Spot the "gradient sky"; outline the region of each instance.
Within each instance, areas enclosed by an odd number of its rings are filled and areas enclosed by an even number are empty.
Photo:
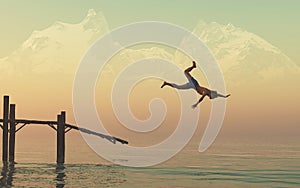
[[[300,66],[300,56],[298,52],[300,41],[300,25],[298,24],[300,16],[298,9],[300,1],[278,1],[274,2],[270,0],[238,1],[229,0],[225,1],[211,1],[207,2],[195,0],[183,1],[176,0],[172,1],[161,1],[157,0],[147,1],[136,0],[118,1],[81,1],[77,0],[71,1],[45,0],[35,1],[31,0],[23,1],[11,1],[1,1],[0,9],[1,28],[0,33],[0,57],[5,57],[18,48],[31,34],[35,30],[42,30],[50,26],[56,21],[60,21],[68,23],[79,23],[85,18],[89,9],[94,9],[103,13],[111,29],[134,22],[148,20],[164,21],[179,25],[191,30],[195,27],[198,21],[203,20],[207,22],[214,21],[223,24],[231,23],[236,26],[255,34],[261,37],[280,49]],[[260,134],[264,139],[268,134],[276,138],[281,135],[289,137],[293,136],[299,138],[299,100],[295,97],[299,91],[299,76],[287,78],[289,74],[280,79],[277,75],[264,82],[255,80],[256,85],[244,84],[240,87],[226,90],[233,95],[229,99],[222,134],[227,136],[234,135],[245,135],[256,136]],[[74,122],[72,115],[72,93],[73,75],[44,75],[38,78],[33,74],[25,74],[24,77],[14,77],[9,84],[5,79],[7,86],[1,90],[1,94],[9,94],[14,102],[18,104],[18,117],[33,119],[53,119],[59,110],[66,110],[68,114],[68,122]],[[107,103],[110,93],[108,93],[113,79],[104,77],[110,81],[98,88],[104,93],[97,93],[98,106],[103,103],[107,105],[105,109],[107,122],[117,121],[111,109]],[[168,91],[169,95],[170,90],[160,90],[161,80],[147,85],[149,92],[143,90],[135,94],[147,99],[153,97],[144,94],[155,94],[164,96],[163,91]],[[210,100],[206,99],[201,105],[203,112],[198,134],[202,133],[209,115]],[[147,105],[141,106],[139,101],[136,105],[137,113],[146,119],[144,115],[149,115]],[[202,84],[204,79],[199,79],[202,74],[199,70],[195,70],[193,74]],[[133,136],[129,134],[124,138],[134,138],[139,136]],[[120,132],[118,128],[114,130],[117,137]],[[166,122],[166,125],[170,123],[174,118]],[[141,141],[145,135],[140,135]],[[175,111],[172,115],[177,117]],[[71,64],[75,68],[76,63]],[[166,98],[171,99],[167,94]],[[108,97],[103,97],[105,93]]]
[[[237,1],[233,0],[219,1],[215,0],[209,1],[190,0],[184,1],[177,0],[169,1],[153,0],[149,1],[133,0],[117,0],[113,1],[95,0],[88,1],[72,0],[58,1],[60,0],[43,0],[39,1],[29,0],[24,1],[16,0],[0,1],[0,17],[1,21],[0,40],[0,57],[4,57],[8,55],[13,51],[24,41],[29,37],[33,30],[40,30],[46,28],[55,21],[59,20],[64,22],[77,23],[87,14],[88,9],[92,8],[103,12],[111,28],[114,28],[129,23],[139,21],[150,20],[165,21],[180,25],[188,29],[192,30],[199,20],[203,20],[207,22],[215,21],[222,24],[230,23],[254,33],[260,36],[283,51],[295,62],[300,64],[300,55],[298,52],[300,41],[300,29],[299,20],[300,14],[299,9],[300,5],[300,1],[296,0],[277,1],[271,0],[267,0]]]

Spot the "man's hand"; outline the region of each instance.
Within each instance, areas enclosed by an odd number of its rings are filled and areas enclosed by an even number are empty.
[[[198,102],[193,105],[192,106],[193,109],[195,109],[198,105],[204,98],[206,95],[207,94],[204,95],[200,98]]]
[[[194,104],[193,103],[192,108],[195,109],[198,105],[199,103],[198,102]]]

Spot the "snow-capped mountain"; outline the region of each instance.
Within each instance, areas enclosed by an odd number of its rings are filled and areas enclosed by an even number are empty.
[[[77,66],[87,49],[101,36],[110,31],[105,18],[101,13],[96,13],[92,8],[80,23],[72,24],[60,22],[56,22],[44,30],[38,31],[34,31],[28,39],[15,51],[10,55],[0,60],[0,68],[2,73],[24,75],[30,73],[38,74],[49,73],[65,73],[74,74]],[[280,50],[253,33],[248,32],[231,24],[223,25],[214,22],[212,23],[199,22],[192,32],[199,37],[209,47],[221,66],[226,78],[226,82],[239,82],[243,80],[249,80],[253,78],[261,78],[265,75],[271,72],[281,73],[285,74],[286,71],[295,70],[299,71],[299,67],[295,64],[283,53]],[[180,59],[178,53],[172,54],[159,47],[154,47],[146,49],[128,49],[123,51],[117,59],[118,65],[130,63],[139,59],[142,57],[146,58],[155,56],[167,59],[172,59],[177,63]],[[108,68],[113,72],[116,66],[112,66]]]
[[[84,53],[95,40],[109,31],[108,26],[104,17],[101,13],[97,13],[92,9],[88,11],[87,17],[77,24],[71,24],[60,22],[56,22],[44,30],[38,31],[34,31],[28,39],[14,52],[9,56],[0,60],[1,68],[5,68],[5,72],[10,73],[24,74],[31,73],[43,73],[47,72],[62,73],[74,73],[76,68]]]
[[[223,25],[213,22],[208,24],[202,21],[197,24],[197,25],[193,31],[193,33],[199,37],[210,49],[219,63],[227,80],[231,82],[239,82],[242,80],[249,80],[255,78],[261,79],[267,75],[280,73],[284,74],[288,71],[292,71],[299,70],[299,67],[287,56],[277,48],[258,36],[235,26],[229,23],[228,25]]]

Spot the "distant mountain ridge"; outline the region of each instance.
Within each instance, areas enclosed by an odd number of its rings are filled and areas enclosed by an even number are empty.
[[[242,78],[247,79],[251,79],[254,77],[262,78],[266,74],[270,74],[272,71],[284,73],[286,71],[290,71],[299,70],[299,67],[287,56],[276,47],[272,45],[260,37],[254,34],[244,30],[229,23],[228,25],[223,25],[213,22],[208,24],[202,21],[200,21],[192,32],[196,35],[209,47],[221,66],[226,78],[232,81],[237,81]]]
[[[101,13],[96,13],[96,10],[90,9],[86,17],[79,23],[75,24],[56,22],[44,30],[38,31],[34,31],[28,39],[16,50],[10,55],[4,58],[0,59],[0,69],[7,74],[16,73],[21,75],[31,73],[39,74],[46,73],[61,73],[74,74],[78,65],[86,50],[101,36],[109,32],[109,28],[105,18]],[[226,25],[222,25],[215,22],[207,23],[200,21],[196,26],[193,31],[210,49],[218,61],[225,75],[226,79],[233,82],[243,78],[250,79],[253,77],[262,77],[266,74],[273,71],[282,72],[293,70],[299,70],[299,67],[287,56],[277,48],[258,36],[242,29],[231,24]],[[153,48],[151,49],[139,50],[133,53],[137,57],[139,52],[142,57],[147,57],[147,54],[153,55]],[[169,54],[163,49],[155,48],[156,51],[166,57],[177,56],[174,54]],[[124,60],[127,62],[134,60],[134,57],[130,58],[123,54]],[[130,50],[126,52],[134,52]]]
[[[19,74],[24,74],[32,72],[37,73],[53,72],[74,73],[75,69],[85,52],[97,38],[109,31],[107,23],[104,16],[100,13],[97,13],[92,9],[88,11],[87,16],[79,23],[75,24],[71,24],[60,22],[56,22],[44,30],[38,31],[34,31],[26,41],[15,51],[10,55],[0,60],[1,67],[4,68],[9,72],[16,72]]]

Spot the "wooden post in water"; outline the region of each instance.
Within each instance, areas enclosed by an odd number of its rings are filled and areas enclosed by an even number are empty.
[[[57,163],[59,163],[61,164],[65,162],[65,123],[66,119],[65,117],[65,113],[63,110],[59,116],[58,114],[57,121],[58,121],[57,128]]]
[[[10,129],[9,134],[10,132],[9,141],[9,162],[14,163],[15,155],[15,132],[16,128],[15,119],[15,104],[10,104]]]
[[[3,136],[2,151],[2,160],[3,162],[7,162],[8,154],[8,124],[9,108],[9,96],[4,96],[3,105],[3,133],[2,138]]]

